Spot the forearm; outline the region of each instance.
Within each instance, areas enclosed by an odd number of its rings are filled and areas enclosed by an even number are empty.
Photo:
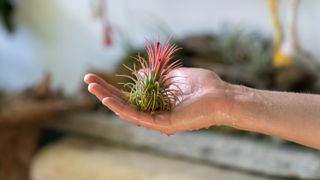
[[[304,94],[281,92],[259,90],[248,88],[241,86],[231,86],[228,93],[230,98],[232,99],[233,105],[230,111],[230,118],[226,121],[227,125],[244,130],[252,131],[275,136],[312,147],[320,149],[320,96],[318,95]]]

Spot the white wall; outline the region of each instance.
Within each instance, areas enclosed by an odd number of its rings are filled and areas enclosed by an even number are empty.
[[[18,25],[18,31],[12,36],[7,35],[2,29],[0,33],[0,88],[6,87],[11,88],[21,88],[39,79],[44,71],[50,71],[54,76],[54,87],[66,87],[68,93],[76,90],[86,69],[90,68],[100,68],[110,71],[123,52],[123,39],[129,40],[134,45],[143,45],[144,37],[154,37],[160,34],[171,33],[176,37],[181,37],[187,34],[203,32],[214,32],[223,24],[232,24],[260,30],[267,34],[271,34],[270,19],[266,0],[243,0],[239,1],[231,0],[154,0],[109,0],[109,12],[113,26],[116,28],[117,35],[113,47],[107,48],[103,47],[101,42],[102,36],[100,23],[94,20],[90,15],[89,0],[18,0],[19,8],[17,17]],[[302,47],[311,52],[320,60],[320,37],[319,33],[320,27],[320,1],[314,0],[303,0],[300,10],[299,19],[299,31]]]

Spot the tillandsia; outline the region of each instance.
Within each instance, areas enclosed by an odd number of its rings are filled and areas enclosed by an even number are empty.
[[[181,49],[175,44],[170,44],[169,40],[162,45],[160,41],[160,37],[158,40],[151,43],[146,38],[146,47],[147,57],[145,58],[139,54],[135,57],[132,58],[137,61],[141,68],[137,69],[137,67],[134,63],[132,68],[124,65],[131,73],[131,77],[130,75],[121,75],[131,79],[131,82],[122,84],[130,90],[126,93],[129,95],[128,103],[134,104],[139,110],[149,112],[166,111],[170,111],[173,107],[179,100],[179,94],[181,94],[181,91],[177,85],[177,78],[170,75],[172,71],[182,66],[181,61],[179,60],[174,60],[174,53]]]

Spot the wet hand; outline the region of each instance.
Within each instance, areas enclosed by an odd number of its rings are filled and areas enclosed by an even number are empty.
[[[88,88],[89,92],[96,96],[104,105],[110,109],[121,118],[137,125],[159,131],[162,133],[169,135],[182,131],[193,130],[210,127],[211,125],[224,124],[225,120],[229,115],[232,103],[226,92],[229,85],[223,81],[213,72],[208,70],[196,68],[180,68],[172,71],[170,74],[177,83],[176,84],[182,92],[179,98],[180,99],[170,112],[161,112],[151,113],[139,111],[136,107],[128,103],[128,98],[125,93],[109,84],[95,74],[88,74],[84,77],[84,81],[88,84]]]

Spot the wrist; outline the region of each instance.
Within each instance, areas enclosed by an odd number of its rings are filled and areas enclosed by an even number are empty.
[[[254,89],[240,85],[236,85],[228,84],[227,88],[225,89],[225,93],[226,97],[230,103],[230,108],[227,113],[228,113],[228,115],[223,124],[223,125],[232,127],[238,129],[246,130],[250,130],[252,129],[254,125],[252,119],[253,118],[257,115],[253,110],[255,106],[257,106],[258,99],[260,99],[258,91]]]

